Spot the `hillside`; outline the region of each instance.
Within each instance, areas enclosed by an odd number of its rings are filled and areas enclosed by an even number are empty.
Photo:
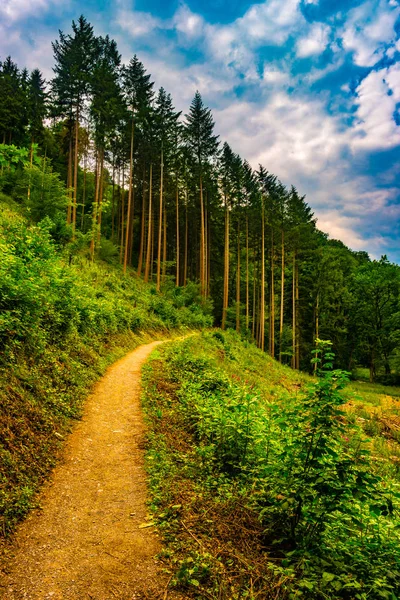
[[[371,390],[363,398],[359,384],[347,386],[345,373],[329,369],[329,345],[325,353],[326,368],[319,379],[307,377],[282,366],[233,333],[216,331],[170,344],[154,353],[145,373],[144,407],[150,427],[147,457],[154,515],[165,542],[163,557],[171,576],[172,585],[192,598],[259,598],[396,599],[400,588],[400,513],[399,438],[386,438],[383,427],[370,431],[374,421],[366,418],[366,405],[374,395],[376,405],[381,397]],[[386,397],[386,419],[396,430],[398,421],[399,401]]]
[[[0,485],[0,532],[7,534],[32,505],[35,492],[54,463],[59,448],[70,427],[71,419],[79,418],[82,402],[94,381],[98,379],[108,365],[131,349],[147,340],[169,337],[176,330],[209,326],[213,320],[205,315],[196,300],[197,289],[194,285],[184,291],[170,292],[169,296],[155,292],[154,286],[142,282],[131,273],[123,277],[119,268],[99,262],[93,263],[78,253],[71,258],[69,250],[57,248],[48,230],[48,223],[43,222],[38,226],[28,223],[11,200],[3,197],[0,207],[0,382]]]

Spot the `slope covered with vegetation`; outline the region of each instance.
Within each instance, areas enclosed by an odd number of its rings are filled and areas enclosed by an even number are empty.
[[[56,225],[59,236],[72,236],[86,245],[93,260],[99,254],[115,255],[125,271],[131,265],[142,278],[161,288],[168,278],[180,287],[193,280],[199,283],[203,301],[213,300],[215,321],[224,328],[231,327],[256,340],[258,346],[283,363],[308,370],[315,337],[332,340],[338,365],[351,371],[358,364],[369,369],[371,381],[379,377],[396,380],[399,362],[400,302],[400,268],[386,259],[371,260],[366,252],[355,252],[319,230],[311,207],[299,191],[270,172],[268,165],[251,165],[215,134],[213,115],[197,91],[185,116],[175,109],[171,95],[162,88],[156,91],[151,75],[136,55],[124,65],[115,40],[97,34],[82,15],[67,33],[60,31],[52,46],[54,58],[54,78],[46,83],[38,68],[29,73],[7,57],[0,65],[0,188],[28,207],[37,222],[64,207]]]
[[[150,476],[154,519],[165,539],[164,557],[171,574],[171,582],[189,597],[224,599],[247,598],[294,598],[397,599],[400,586],[400,481],[397,461],[384,450],[384,439],[377,445],[359,425],[367,423],[348,408],[361,402],[358,386],[344,388],[347,382],[346,373],[332,370],[332,355],[329,344],[322,344],[317,356],[318,378],[301,375],[281,365],[232,332],[215,331],[170,344],[158,350],[146,368],[143,402],[151,430],[148,442],[147,464]]]
[[[3,197],[0,203],[0,515],[0,531],[6,534],[31,506],[34,493],[54,461],[58,447],[70,425],[71,418],[79,417],[82,402],[92,383],[101,375],[108,364],[140,343],[152,337],[167,337],[172,330],[203,327],[213,323],[196,302],[197,287],[192,285],[180,293],[172,290],[169,295],[156,293],[154,287],[144,284],[131,273],[124,278],[118,268],[99,262],[93,264],[80,254],[71,255],[71,250],[57,247],[50,232],[54,224],[48,219],[35,226],[17,211],[10,200]]]

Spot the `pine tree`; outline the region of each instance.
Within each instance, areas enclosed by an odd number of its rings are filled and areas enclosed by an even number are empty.
[[[156,286],[158,291],[160,290],[161,280],[161,252],[163,224],[163,215],[165,211],[164,200],[164,179],[165,165],[171,166],[174,154],[174,146],[177,140],[177,122],[181,113],[174,110],[171,95],[166,93],[163,87],[160,89],[155,102],[155,124],[156,128],[160,154],[160,185],[159,208],[158,241],[157,268],[157,275]],[[166,221],[163,226],[166,227]]]
[[[83,112],[83,108],[89,92],[93,66],[99,48],[93,33],[93,28],[81,14],[77,22],[72,21],[72,34],[65,34],[60,30],[58,39],[52,45],[56,63],[53,69],[55,76],[52,82],[53,100],[55,104],[53,114],[67,118],[70,125],[69,168],[69,184],[73,184],[72,210],[69,209],[67,220],[72,223],[73,231],[76,226],[77,197],[78,189],[78,173],[79,123]],[[72,159],[73,143],[74,145],[74,166],[72,170]]]
[[[143,65],[135,55],[130,61],[128,66],[123,69],[123,90],[130,117],[129,125],[130,133],[129,175],[128,202],[123,269],[125,274],[127,268],[129,247],[133,240],[133,231],[131,228],[131,221],[133,225],[134,204],[133,195],[133,179],[135,131],[135,126],[145,128],[148,120],[151,109],[151,104],[154,94],[153,89],[154,83],[150,81],[151,75],[147,74]]]
[[[206,257],[205,216],[203,186],[204,182],[204,178],[210,166],[210,162],[214,159],[217,153],[218,145],[218,136],[213,135],[214,125],[214,121],[210,109],[204,106],[200,93],[197,91],[191,104],[189,112],[186,116],[185,139],[194,161],[194,166],[197,171],[199,189],[200,209],[200,285],[202,297],[206,297],[207,291],[206,278],[207,280]]]

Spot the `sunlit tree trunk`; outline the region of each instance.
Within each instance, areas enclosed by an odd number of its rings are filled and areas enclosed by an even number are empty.
[[[264,352],[265,346],[265,282],[265,228],[264,221],[265,223],[264,212],[264,198],[262,198],[262,215],[261,227],[262,233],[261,256],[261,295],[260,304],[261,302],[260,311],[260,347]]]
[[[126,223],[125,246],[124,256],[123,271],[125,275],[127,267],[128,259],[129,243],[130,237],[130,226],[131,210],[132,200],[133,178],[133,159],[134,137],[134,122],[132,117],[131,141],[130,150],[129,184],[128,197],[127,219]]]
[[[125,169],[123,166],[122,174],[122,178],[121,201],[121,223],[120,225],[121,229],[120,252],[120,263],[123,264],[124,245],[124,241],[125,223],[124,221],[125,213]]]
[[[285,270],[285,255],[284,236],[284,232],[282,228],[281,237],[281,287],[280,310],[280,318],[279,341],[279,362],[282,362],[282,353],[283,335],[284,313],[284,292]]]
[[[137,273],[138,277],[141,277],[143,265],[143,258],[145,239],[145,225],[146,203],[146,191],[145,182],[146,170],[144,166],[143,171],[143,177],[142,200],[142,206],[141,225],[140,246],[139,250],[138,269]]]
[[[96,231],[97,215],[99,198],[100,184],[100,174],[99,176],[100,164],[99,155],[97,151],[96,157],[96,161],[95,172],[96,176],[95,191],[95,196],[93,205],[92,224],[92,233],[90,249],[91,261],[94,262],[95,243],[96,235]]]
[[[164,204],[163,230],[163,250],[162,271],[162,283],[165,283],[166,275],[167,252],[167,216],[165,203]]]
[[[176,175],[176,198],[175,196],[176,204],[176,286],[179,286],[180,280],[180,239],[179,216],[179,198],[178,179],[178,175]]]
[[[274,271],[274,235],[272,229],[271,238],[271,293],[270,295],[271,299],[270,322],[270,353],[273,358],[275,355],[275,308]]]
[[[144,281],[147,282],[149,281],[150,269],[150,263],[152,252],[152,233],[151,235],[152,229],[152,163],[150,164],[149,183],[149,197],[148,220],[148,227],[147,244],[146,257],[145,270]]]
[[[71,224],[72,208],[72,194],[71,196],[72,190],[72,136],[71,134],[69,142],[68,164],[67,179],[68,196],[67,219],[67,224]]]
[[[183,282],[183,286],[186,287],[187,283],[188,258],[188,199],[187,188],[185,185],[185,237],[184,260],[184,269]]]
[[[241,285],[241,259],[240,252],[241,254],[240,237],[240,224],[238,221],[237,238],[237,263],[236,286],[236,331],[239,332],[240,330],[240,303],[241,297],[240,299]]]
[[[226,321],[229,298],[229,236],[229,209],[227,199],[225,196],[225,229],[224,252],[224,272],[223,295],[223,301],[222,324],[222,329],[225,329],[226,325]]]
[[[73,202],[72,219],[72,223],[73,233],[75,233],[76,224],[77,204],[78,182],[78,168],[79,162],[78,158],[79,146],[79,98],[78,103],[76,108],[75,129],[75,143],[74,166],[74,183]]]
[[[162,241],[163,219],[163,170],[164,166],[163,157],[163,147],[161,147],[160,175],[160,188],[159,211],[158,238],[157,255],[157,271],[156,288],[158,292],[160,290],[161,276],[161,263]]]
[[[246,329],[249,329],[249,242],[248,219],[248,215],[246,215],[246,309],[245,307],[246,315]]]
[[[296,319],[296,254],[294,250],[293,254],[292,277],[292,361],[291,359],[292,368],[296,368],[296,326],[297,328]]]

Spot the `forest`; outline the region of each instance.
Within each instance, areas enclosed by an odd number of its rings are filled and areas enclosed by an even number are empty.
[[[400,268],[383,257],[372,261],[366,252],[356,252],[319,230],[310,205],[295,187],[282,183],[265,165],[253,166],[216,135],[213,116],[198,90],[185,115],[176,110],[170,93],[162,88],[157,91],[150,75],[136,54],[124,65],[114,39],[95,35],[92,25],[81,15],[67,34],[61,31],[53,43],[54,77],[47,82],[38,68],[30,72],[6,57],[0,65],[0,191],[25,207],[34,223],[46,222],[53,241],[69,253],[71,263],[84,254],[90,262],[101,260],[120,264],[124,274],[133,271],[137,277],[159,289],[184,288],[190,282],[198,284],[200,306],[212,312],[217,326],[235,329],[280,362],[308,371],[315,338],[332,340],[338,366],[352,372],[358,367],[368,369],[370,381],[396,383],[399,366],[400,307],[399,300]]]
[[[348,600],[400,599],[400,266],[350,249],[320,230],[309,201],[289,182],[283,182],[264,165],[252,165],[217,135],[218,126],[206,101],[206,90],[197,90],[185,114],[176,109],[170,92],[158,89],[137,54],[124,63],[114,39],[96,35],[93,26],[81,15],[67,32],[60,31],[53,41],[54,75],[48,82],[38,68],[30,72],[6,56],[0,66],[0,598],[43,598],[44,584],[49,598],[133,598],[239,600],[343,599]],[[149,551],[152,539],[158,551],[159,571],[147,576],[157,550],[142,561],[140,551]]]

